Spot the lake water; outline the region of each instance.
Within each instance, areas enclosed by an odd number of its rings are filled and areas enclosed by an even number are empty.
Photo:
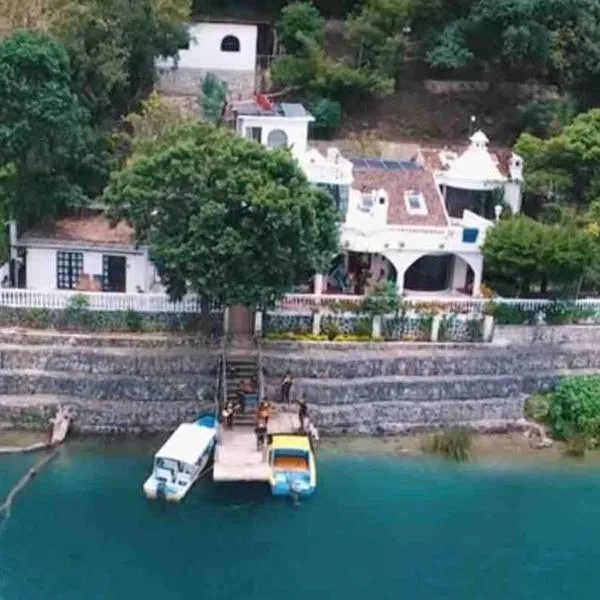
[[[600,587],[600,473],[594,469],[531,469],[449,465],[395,457],[357,456],[324,453],[319,456],[319,488],[316,495],[296,508],[287,502],[274,500],[263,487],[198,485],[181,506],[147,502],[139,488],[150,466],[149,453],[116,444],[109,450],[87,445],[71,445],[16,498],[9,520],[0,525],[0,600],[94,600],[199,598],[212,600],[401,599],[490,600],[595,598]],[[0,457],[0,498],[5,495],[32,462],[32,457]]]

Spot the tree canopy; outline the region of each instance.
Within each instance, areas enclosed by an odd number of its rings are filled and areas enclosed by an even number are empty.
[[[593,109],[579,115],[558,134],[547,139],[542,139],[527,133],[522,134],[515,145],[515,151],[523,157],[526,167],[526,207],[531,216],[538,216],[546,205],[573,206],[580,211],[585,209],[591,202],[600,199],[600,109]]]
[[[580,287],[581,281],[590,268],[597,262],[597,247],[588,233],[571,225],[549,225],[538,222],[524,216],[517,216],[500,222],[488,232],[483,249],[486,271],[486,278],[493,288],[503,294],[524,296],[545,294],[552,290],[555,294],[572,293]]]
[[[84,193],[78,182],[78,177],[91,159],[88,155],[89,130],[87,113],[79,104],[70,87],[70,66],[68,56],[60,44],[46,36],[27,32],[18,32],[0,43],[0,168],[1,196],[8,205],[7,212],[24,221],[56,214],[62,207],[83,202]]]
[[[170,130],[160,141],[136,155],[124,170],[114,174],[105,196],[114,219],[126,218],[134,228],[139,242],[150,245],[150,252],[171,297],[178,298],[188,291],[230,305],[241,303],[251,308],[269,305],[309,274],[324,268],[338,249],[338,218],[334,204],[329,195],[312,187],[287,151],[270,151],[259,145],[238,137],[229,131],[198,122]]]

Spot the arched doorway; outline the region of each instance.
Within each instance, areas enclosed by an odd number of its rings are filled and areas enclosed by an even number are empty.
[[[409,292],[459,292],[465,294],[473,294],[474,272],[470,265],[459,256],[447,253],[441,254],[428,254],[421,257],[411,264],[404,274],[404,291]]]

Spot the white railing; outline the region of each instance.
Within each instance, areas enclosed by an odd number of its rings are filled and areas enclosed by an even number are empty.
[[[552,304],[552,300],[542,299],[500,298],[481,298],[434,295],[421,295],[402,297],[405,304],[416,306],[421,305],[432,305],[443,306],[446,311],[462,313],[480,313],[491,303],[501,304],[514,307],[526,311],[533,311],[540,310]],[[311,294],[287,294],[276,307],[280,311],[308,313],[318,308],[325,309],[328,304],[338,302],[360,304],[366,296],[350,295],[338,295],[324,294],[319,296]],[[587,298],[571,301],[576,307],[600,311],[600,298]]]
[[[94,311],[123,311],[132,310],[144,313],[195,313],[200,311],[200,300],[197,296],[191,295],[184,297],[180,302],[171,302],[166,294],[148,293],[131,294],[100,292],[89,292],[54,290],[50,291],[5,288],[0,290],[0,307],[52,309],[64,309],[76,305],[84,307]],[[85,298],[80,305],[77,301],[78,298]]]

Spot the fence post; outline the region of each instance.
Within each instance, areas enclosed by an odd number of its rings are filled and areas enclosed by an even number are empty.
[[[260,336],[262,335],[263,327],[263,313],[260,311],[255,311],[254,316],[254,335],[256,336]]]
[[[321,314],[318,310],[313,313],[312,326],[312,331],[313,335],[317,336],[320,334],[321,326]]]
[[[483,342],[490,342],[493,340],[494,330],[494,317],[491,315],[485,315],[483,321]]]
[[[433,316],[431,326],[431,333],[430,342],[437,342],[439,339],[439,334],[442,317],[438,314]]]
[[[382,337],[382,316],[380,315],[376,315],[373,317],[372,324],[372,337],[374,338],[378,338]]]
[[[223,335],[226,336],[228,335],[230,327],[230,318],[229,307],[225,307],[223,313]]]

